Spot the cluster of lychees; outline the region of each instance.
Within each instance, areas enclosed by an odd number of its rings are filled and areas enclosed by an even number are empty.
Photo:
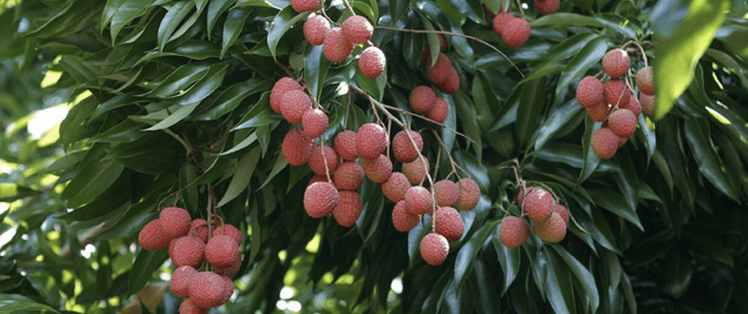
[[[438,87],[443,93],[452,94],[458,90],[460,83],[459,76],[450,59],[443,53],[447,47],[447,41],[443,34],[437,34],[440,44],[440,52],[435,62],[432,62],[430,46],[426,44],[420,60],[420,64],[424,64],[426,73],[430,81]],[[444,103],[446,106],[446,101]]]
[[[182,208],[174,207],[168,207],[162,210],[158,218],[150,222],[140,231],[138,239],[141,247],[150,251],[168,248],[169,256],[176,269],[172,276],[170,284],[172,292],[179,297],[185,298],[180,305],[180,313],[207,313],[207,309],[219,306],[228,301],[234,290],[234,282],[229,278],[239,271],[241,264],[242,256],[239,246],[243,237],[237,228],[229,224],[215,223],[209,226],[206,220],[200,219],[192,220],[188,212]],[[206,260],[214,270],[197,271]],[[209,233],[211,226],[216,228]]]
[[[447,101],[441,97],[437,97],[434,91],[428,86],[421,85],[412,89],[409,95],[409,103],[412,111],[425,116],[429,119],[439,123],[443,123],[449,115],[449,107]]]
[[[638,116],[643,112],[650,115],[654,114],[655,91],[652,67],[646,66],[639,69],[636,75],[636,84],[640,92],[638,99],[632,89],[630,69],[630,58],[626,50],[617,48],[607,52],[602,59],[602,68],[609,78],[602,83],[596,76],[587,76],[582,79],[576,89],[576,97],[581,106],[585,108],[591,119],[597,122],[604,122],[603,127],[594,132],[591,137],[591,147],[600,158],[608,159],[614,156],[618,148],[622,147],[636,130]]]
[[[531,35],[531,27],[525,17],[515,17],[508,9],[505,13],[501,7],[497,15],[493,15],[491,11],[486,9],[486,12],[490,13],[493,17],[492,25],[495,32],[502,40],[508,48],[518,48],[524,45],[529,39]],[[560,0],[535,0],[535,6],[540,14],[545,15],[556,13],[560,5]]]
[[[509,248],[516,248],[524,244],[529,237],[531,231],[543,241],[551,243],[557,243],[564,239],[569,219],[569,214],[566,208],[554,201],[553,195],[544,189],[535,186],[525,189],[521,188],[517,196],[517,201],[522,209],[522,217],[511,216],[508,216],[503,219],[499,227],[500,239],[503,244]],[[533,222],[532,229],[528,222],[522,218],[526,216]]]

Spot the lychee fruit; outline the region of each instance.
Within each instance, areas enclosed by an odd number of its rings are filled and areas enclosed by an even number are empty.
[[[604,101],[603,84],[596,77],[592,76],[585,76],[580,82],[577,87],[576,92],[576,98],[582,107],[586,108],[590,108],[599,104]]]
[[[200,307],[194,303],[194,302],[191,298],[187,298],[181,301],[179,308],[179,313],[182,314],[207,314],[209,309]]]
[[[430,64],[427,64],[426,73],[430,81],[435,85],[439,85],[445,82],[447,78],[448,73],[448,69],[452,67],[450,59],[444,54],[440,53],[434,65],[430,67]]]
[[[397,161],[401,163],[407,163],[415,161],[423,147],[423,140],[419,132],[411,130],[405,131],[407,130],[401,130],[394,136],[392,141],[393,153]],[[408,135],[409,132],[410,138]]]
[[[189,289],[189,297],[198,307],[207,308],[219,306],[224,296],[225,288],[225,283],[221,276],[213,272],[207,271],[197,273],[191,282]]]
[[[323,0],[291,0],[291,5],[294,10],[298,13],[300,13],[308,11],[313,11],[317,9],[321,4]]]
[[[532,188],[529,192],[522,200],[521,207],[524,213],[533,221],[542,221],[548,218],[552,212],[551,205],[553,205],[553,197],[550,193],[543,189],[537,188]]]
[[[388,180],[392,173],[393,169],[392,163],[388,157],[382,154],[380,154],[377,158],[371,159],[363,159],[362,163],[362,167],[366,175],[372,182],[377,183],[383,183]]]
[[[607,118],[610,113],[611,107],[604,101],[597,105],[586,109],[589,117],[594,121],[599,122],[603,122]]]
[[[500,240],[502,244],[511,249],[519,247],[526,242],[530,234],[530,225],[526,221],[519,217],[511,216],[506,216],[502,221],[499,227]]]
[[[420,215],[428,213],[432,208],[433,204],[432,200],[432,196],[428,189],[421,186],[413,186],[407,189],[405,195],[405,200],[406,208],[411,214],[416,215]]]
[[[434,216],[434,231],[439,234],[443,235],[448,241],[456,241],[460,239],[464,231],[464,223],[458,211],[452,207],[441,207],[436,209]]]
[[[629,102],[626,106],[619,106],[620,109],[627,109],[632,111],[635,115],[637,117],[641,114],[642,110],[642,108],[641,104],[637,98],[634,94],[631,94]]]
[[[353,160],[359,157],[356,147],[357,137],[357,133],[353,131],[347,130],[339,133],[336,137],[334,141],[334,146],[338,156],[346,160]]]
[[[628,140],[628,138],[620,138],[619,136],[618,144],[618,148],[619,148],[623,147],[627,142]]]
[[[442,264],[448,255],[449,253],[449,244],[447,238],[437,233],[433,232],[426,235],[421,241],[419,246],[419,250],[422,257],[428,264],[435,266]]]
[[[438,123],[443,123],[447,119],[449,112],[449,106],[447,102],[444,98],[437,97],[434,104],[433,108],[427,112],[426,117]]]
[[[323,16],[312,13],[305,22],[303,26],[303,33],[305,38],[310,44],[315,45],[323,45],[326,33],[330,28],[330,24]]]
[[[639,96],[642,108],[642,112],[643,112],[648,115],[654,115],[655,111],[656,97],[655,95],[649,95],[642,93],[641,92]]]
[[[318,182],[328,182],[328,179],[326,175],[317,175],[315,174],[309,181],[306,186],[307,187],[312,184]]]
[[[199,272],[191,266],[186,265],[177,268],[172,275],[170,283],[170,287],[172,291],[175,295],[179,297],[184,298],[188,296],[189,288],[190,283],[194,277]]]
[[[352,191],[340,191],[340,200],[332,212],[335,219],[341,227],[349,227],[356,223],[361,213],[363,205],[361,195]]]
[[[553,204],[551,207],[553,212],[558,213],[565,223],[568,224],[569,218],[569,213],[566,207],[562,205],[558,204]]]
[[[281,107],[282,99],[286,92],[292,90],[301,90],[304,88],[291,77],[283,77],[275,83],[271,91],[270,97],[270,101],[271,109],[277,113],[282,115]]]
[[[359,57],[358,64],[361,71],[367,78],[375,79],[383,73],[386,66],[386,58],[382,50],[375,46],[370,46],[363,50]]]
[[[504,25],[501,36],[504,43],[508,48],[516,48],[520,47],[526,43],[530,37],[531,33],[531,28],[526,19],[524,18],[513,18]]]
[[[535,222],[533,226],[533,232],[542,240],[546,242],[553,243],[557,243],[561,241],[565,237],[566,231],[566,224],[561,216],[557,213],[553,212],[551,216],[547,219],[543,221]]]
[[[535,5],[538,11],[541,15],[547,15],[555,13],[558,9],[560,5],[560,0],[535,0]]]
[[[315,146],[314,142],[306,137],[299,129],[292,129],[284,137],[282,145],[282,153],[285,159],[290,165],[297,166],[302,165],[308,161],[312,154]]]
[[[242,258],[240,255],[229,267],[225,268],[217,268],[215,269],[216,273],[230,277],[234,276],[240,269],[241,268]]]
[[[459,75],[454,67],[450,67],[447,71],[448,71],[447,78],[443,84],[437,85],[441,92],[448,94],[452,94],[456,92],[459,88],[460,82]]]
[[[309,96],[303,90],[292,90],[286,92],[281,101],[281,111],[283,116],[288,122],[293,124],[302,122],[303,115],[308,110],[312,108],[312,102]]]
[[[493,27],[493,29],[498,36],[502,36],[503,30],[505,26],[507,23],[515,18],[512,14],[508,12],[503,12],[505,13],[500,13],[494,16],[492,23]]]
[[[360,15],[356,15],[348,18],[343,22],[342,26],[342,30],[343,34],[351,43],[358,44],[362,44],[368,41],[373,34],[373,26],[366,17]]]
[[[434,195],[437,205],[441,207],[451,207],[455,205],[460,195],[459,188],[456,183],[445,179],[438,181],[434,184]]]
[[[184,209],[177,207],[167,207],[162,210],[159,215],[159,219],[161,226],[161,230],[168,236],[172,238],[180,237],[186,235],[189,231],[191,224],[191,218],[189,213]]]
[[[614,79],[618,79],[627,73],[629,69],[630,65],[630,59],[626,51],[621,49],[614,49],[609,51],[603,56],[602,63],[603,68],[607,75]]]
[[[306,110],[303,114],[301,120],[303,132],[309,139],[315,139],[322,135],[327,129],[329,124],[329,118],[325,112],[318,108]]]
[[[627,138],[631,136],[636,131],[637,121],[636,115],[630,110],[626,109],[619,109],[614,111],[609,115],[608,120],[608,126],[615,135],[621,138]]]
[[[412,110],[417,113],[423,114],[427,112],[433,108],[436,96],[433,90],[427,86],[421,85],[416,87],[409,93],[409,103]]]
[[[626,107],[630,99],[629,95],[630,91],[623,80],[615,79],[611,79],[606,81],[603,85],[605,90],[603,91],[606,102],[614,106],[617,105],[620,107]]]
[[[232,265],[235,260],[241,255],[238,244],[232,237],[225,235],[219,235],[211,238],[208,242],[205,248],[205,258],[214,268],[226,268]]]
[[[390,200],[396,203],[404,200],[406,191],[410,186],[410,182],[404,174],[400,172],[393,172],[390,176],[381,186],[382,192],[385,197]]]
[[[412,214],[406,210],[405,200],[397,202],[395,206],[392,213],[392,219],[393,225],[395,229],[401,232],[407,232],[414,228],[418,224],[421,219],[421,216]]]
[[[156,219],[146,224],[139,234],[138,240],[141,247],[146,250],[151,251],[167,248],[173,238],[166,234],[162,227],[159,219]]]
[[[308,162],[311,169],[315,174],[319,175],[324,176],[325,180],[323,181],[327,181],[326,177],[327,173],[333,174],[337,168],[339,159],[335,150],[328,146],[324,146],[324,152],[325,158],[323,158],[322,150],[319,146],[315,146],[314,150]],[[326,159],[327,165],[324,164]]]
[[[649,95],[655,95],[655,89],[653,77],[653,68],[649,66],[641,68],[636,75],[636,82],[638,87],[642,93]]]
[[[206,244],[199,237],[190,235],[181,237],[175,240],[173,247],[170,251],[170,256],[172,263],[177,267],[186,266],[191,266],[195,268],[199,267],[205,258],[205,252]]]
[[[192,220],[190,229],[188,235],[195,235],[204,242],[202,243],[207,243],[208,239],[208,230],[207,221],[200,218]]]
[[[233,280],[231,280],[229,276],[222,275],[221,277],[224,283],[224,294],[221,300],[221,305],[226,303],[230,298],[234,291],[235,286]]]
[[[409,163],[402,164],[402,170],[403,174],[407,177],[410,183],[414,184],[418,184],[425,179],[430,167],[428,162],[425,157],[421,157]]]
[[[365,159],[375,158],[384,152],[389,144],[389,140],[387,132],[381,125],[374,123],[364,123],[359,129],[356,140],[356,150],[359,156]]]
[[[333,27],[327,31],[323,45],[323,53],[328,60],[332,62],[340,62],[345,60],[351,53],[355,45],[348,40],[343,34],[341,27]]]
[[[229,236],[235,240],[238,246],[242,241],[243,237],[243,236],[239,229],[234,226],[230,224],[224,224],[222,227],[218,226],[212,230],[212,236],[214,237],[220,235],[225,235]]]
[[[346,161],[339,165],[334,175],[333,180],[337,187],[343,190],[356,190],[361,187],[364,179],[364,172],[362,167],[357,163],[353,161]]]
[[[615,134],[611,129],[607,128],[600,128],[592,134],[590,141],[591,147],[596,154],[602,159],[608,159],[614,156],[618,147],[619,138]]]
[[[304,194],[303,199],[304,208],[308,215],[314,218],[321,218],[329,214],[337,205],[340,200],[340,195],[335,185],[325,182],[317,182],[307,187]]]
[[[481,191],[477,184],[473,179],[468,178],[464,178],[459,180],[457,184],[459,188],[459,197],[454,206],[464,211],[468,211],[476,207],[480,199]]]

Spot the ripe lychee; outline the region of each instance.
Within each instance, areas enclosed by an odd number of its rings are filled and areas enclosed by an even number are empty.
[[[562,205],[558,204],[553,204],[551,207],[552,211],[559,214],[559,215],[563,220],[566,224],[568,224],[569,218],[569,213],[566,207]]]
[[[190,229],[188,235],[194,235],[201,239],[203,243],[207,243],[208,239],[208,228],[207,221],[200,218],[192,220]]]
[[[409,103],[412,110],[417,113],[423,114],[427,112],[433,108],[436,96],[433,90],[427,86],[421,85],[414,88],[409,95]]]
[[[179,313],[182,314],[207,314],[209,309],[200,307],[194,303],[194,302],[191,298],[187,298],[181,301],[179,308]]]
[[[282,153],[286,161],[291,165],[298,166],[302,165],[308,161],[312,154],[315,146],[315,143],[307,138],[299,129],[291,129],[285,136],[282,145]]]
[[[432,208],[433,204],[432,200],[432,196],[428,189],[421,186],[413,186],[407,189],[405,195],[405,200],[406,208],[411,214],[416,215],[420,215],[428,213]]]
[[[626,107],[630,99],[629,95],[630,91],[626,85],[625,81],[617,79],[609,79],[604,84],[604,96],[607,103],[613,105],[613,106],[618,105],[620,109],[620,107]]]
[[[531,28],[526,19],[524,18],[513,18],[504,25],[501,36],[505,44],[509,48],[516,48],[520,47],[526,43],[530,37],[531,33]]]
[[[399,172],[393,172],[387,180],[381,186],[382,192],[385,197],[390,200],[394,202],[399,202],[404,200],[405,194],[407,190],[410,186],[410,183],[407,178],[403,173]]]
[[[146,224],[139,234],[138,240],[141,247],[146,250],[151,251],[167,248],[173,238],[166,234],[162,227],[159,219],[156,219]]]
[[[602,61],[602,65],[604,70],[611,78],[616,79],[621,77],[627,73],[629,69],[630,65],[630,59],[626,51],[621,49],[614,49],[607,52],[603,57]]]
[[[589,117],[594,121],[599,122],[603,122],[607,118],[610,113],[611,107],[604,101],[597,105],[586,109]]]
[[[230,277],[234,276],[240,269],[241,268],[242,258],[240,255],[229,267],[225,268],[217,268],[215,269],[216,273]]]
[[[188,235],[176,239],[169,253],[172,263],[177,267],[179,267],[187,265],[195,268],[199,267],[205,258],[205,252],[206,244],[199,237]]]
[[[502,33],[504,28],[507,23],[515,18],[512,14],[508,12],[503,12],[505,13],[500,13],[494,16],[492,23],[493,29],[498,36],[502,36]]]
[[[340,200],[340,195],[335,185],[325,182],[317,182],[306,188],[303,199],[304,208],[308,215],[314,218],[321,218],[329,214],[337,205]]]
[[[384,152],[389,144],[389,140],[387,132],[381,125],[374,123],[364,123],[359,129],[356,140],[356,149],[359,156],[365,159],[375,158]]]
[[[608,159],[614,156],[618,147],[619,138],[608,128],[600,128],[592,134],[590,141],[592,150],[601,158],[604,159]]]
[[[211,238],[205,248],[205,258],[214,268],[226,268],[232,265],[235,260],[241,255],[238,245],[234,239],[227,235],[219,235]]]
[[[377,183],[383,183],[388,180],[392,173],[393,169],[392,163],[388,157],[382,154],[380,154],[377,158],[371,159],[363,159],[362,164],[363,169],[365,174],[372,182]]]
[[[653,68],[649,66],[641,68],[636,75],[636,81],[637,85],[642,93],[649,95],[655,95],[655,89],[653,77]]]
[[[186,235],[189,231],[191,224],[191,218],[189,213],[184,209],[177,207],[167,207],[162,210],[159,215],[159,219],[161,226],[161,230],[168,236],[172,238],[180,237]]]
[[[459,197],[454,206],[464,211],[468,211],[476,207],[480,199],[481,191],[477,184],[473,179],[468,178],[464,178],[459,180],[457,184],[459,188]]]
[[[322,150],[319,146],[315,146],[314,150],[309,160],[309,165],[311,169],[315,174],[319,175],[324,176],[326,181],[327,170],[331,174],[333,174],[337,168],[339,159],[335,150],[328,146],[324,146],[324,154],[326,158],[323,158]],[[325,159],[327,163],[325,166]]]
[[[198,306],[204,308],[216,307],[220,305],[224,295],[225,289],[225,283],[221,276],[213,272],[207,271],[197,273],[190,284],[189,291],[189,298]]]
[[[292,90],[302,90],[302,86],[298,83],[291,77],[283,77],[275,83],[271,91],[270,97],[270,101],[271,109],[280,115],[282,113],[281,108],[282,99],[286,92]]]
[[[434,184],[434,195],[437,205],[441,207],[451,207],[455,205],[459,197],[459,188],[456,183],[445,179],[438,181]]]
[[[334,146],[338,156],[346,160],[353,160],[359,157],[356,147],[357,137],[357,133],[353,131],[347,130],[342,132],[337,135],[334,141]]]
[[[370,46],[362,51],[359,58],[358,63],[360,69],[363,74],[367,77],[372,79],[376,78],[382,74],[386,66],[386,58],[382,50],[375,46]]]
[[[358,44],[362,44],[368,41],[373,34],[373,26],[366,17],[360,15],[356,15],[348,18],[343,22],[342,27],[342,31],[344,35],[351,43]]]
[[[339,165],[334,175],[333,180],[337,187],[343,190],[348,190],[352,191],[360,188],[363,182],[365,174],[361,165],[353,161],[346,161]]]
[[[305,22],[303,26],[303,33],[307,42],[313,45],[320,45],[324,43],[325,36],[326,32],[330,29],[330,24],[323,16],[312,13]]]
[[[527,214],[528,218],[534,221],[542,221],[548,218],[552,212],[551,205],[553,205],[553,197],[550,193],[543,189],[537,188],[533,188],[523,199],[521,205],[523,212]]]
[[[332,212],[335,219],[341,227],[349,227],[356,223],[361,213],[363,205],[361,195],[352,191],[340,191],[340,200]]]
[[[608,125],[611,130],[617,136],[621,138],[627,138],[631,136],[636,131],[637,121],[636,115],[630,110],[626,109],[618,109],[610,114],[608,118]]]
[[[460,82],[459,75],[454,67],[450,67],[447,71],[448,71],[447,78],[443,84],[437,85],[441,92],[448,94],[452,94],[456,92],[459,88]]]
[[[191,266],[186,265],[177,268],[172,275],[170,283],[170,287],[172,291],[175,295],[179,297],[184,298],[188,296],[189,288],[190,283],[194,277],[199,272]]]
[[[224,283],[224,294],[221,301],[221,305],[225,304],[230,298],[234,291],[235,286],[233,280],[231,280],[229,276],[222,275],[221,277]]]
[[[400,130],[393,138],[392,143],[393,153],[397,161],[401,163],[407,163],[415,161],[423,147],[423,140],[419,132],[411,130],[405,131],[407,130]],[[410,138],[408,135],[409,132]]]
[[[232,237],[236,241],[237,245],[241,244],[243,238],[243,234],[239,230],[239,229],[234,226],[230,224],[224,224],[222,227],[218,226],[212,230],[212,236],[214,237],[220,235],[226,235]]]
[[[444,54],[440,53],[434,65],[427,64],[426,69],[426,73],[430,81],[435,85],[439,85],[445,82],[447,78],[448,73],[448,69],[452,67],[450,59]]]
[[[443,235],[448,241],[457,241],[462,237],[464,230],[464,223],[458,211],[452,207],[439,207],[434,214],[434,231],[439,234]]]
[[[435,266],[442,264],[448,255],[449,253],[449,244],[447,238],[437,233],[433,232],[426,235],[421,241],[419,246],[419,250],[422,257],[428,264]]]
[[[533,232],[542,240],[546,242],[553,243],[557,243],[561,241],[565,237],[566,231],[566,224],[561,216],[557,213],[553,212],[551,216],[547,219],[543,221],[535,222],[533,226]]]
[[[511,249],[519,247],[526,242],[530,234],[530,225],[526,221],[519,217],[511,216],[506,216],[502,221],[499,227],[500,241],[507,247]]]
[[[398,201],[395,206],[392,213],[392,219],[393,225],[397,230],[401,232],[405,232],[409,231],[415,227],[421,219],[421,216],[417,215],[414,215],[407,211],[405,201]]]
[[[355,45],[348,40],[343,34],[341,27],[333,27],[327,31],[323,45],[323,53],[328,60],[332,62],[340,62],[345,60],[351,53]]]
[[[627,109],[632,111],[635,115],[637,117],[641,114],[642,110],[642,108],[641,104],[637,98],[634,94],[631,94],[629,102],[626,106],[619,106],[620,109]]]
[[[605,100],[603,92],[604,88],[602,83],[594,76],[585,76],[580,82],[577,87],[576,92],[576,98],[582,107],[586,108],[590,108],[597,105]]]
[[[538,11],[541,15],[547,15],[555,13],[558,9],[560,5],[560,0],[535,0],[535,5]]]
[[[618,145],[617,147],[620,148],[624,146],[628,140],[628,138],[620,138],[619,136]]]
[[[428,171],[429,171],[430,166],[428,161],[425,157],[421,157],[409,163],[402,164],[402,170],[403,174],[407,177],[410,183],[414,184],[418,184],[424,180]]]
[[[312,108],[312,102],[309,96],[303,90],[292,90],[286,92],[281,101],[281,111],[283,116],[288,122],[293,124],[302,122],[303,115],[308,110]]]
[[[654,95],[649,95],[642,93],[641,92],[639,96],[642,108],[642,112],[643,112],[648,115],[654,115],[655,111],[656,96]]]
[[[315,139],[322,135],[327,129],[329,124],[329,118],[325,112],[318,108],[314,108],[305,111],[302,117],[301,124],[302,122],[303,133],[310,139]]]
[[[328,179],[326,175],[314,175],[309,181],[306,186],[307,187],[312,184],[318,182],[328,182]],[[332,179],[332,176],[331,177]]]
[[[449,106],[447,102],[444,98],[437,97],[434,104],[433,108],[427,112],[427,118],[431,119],[438,123],[443,123],[447,119],[449,112]]]
[[[313,11],[317,9],[321,4],[323,0],[291,0],[291,5],[295,12],[299,13],[307,11]]]

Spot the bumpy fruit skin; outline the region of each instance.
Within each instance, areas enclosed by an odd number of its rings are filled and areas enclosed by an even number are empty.
[[[393,225],[395,229],[401,232],[408,232],[418,224],[422,217],[418,215],[414,215],[407,211],[405,201],[399,201],[395,206],[392,213],[392,219]]]
[[[368,41],[373,34],[373,27],[366,17],[359,15],[348,17],[343,23],[342,26],[342,31],[345,37],[351,42],[355,44],[362,44]]]
[[[175,295],[179,297],[184,298],[188,296],[189,288],[190,283],[194,277],[199,272],[191,266],[181,266],[176,269],[172,275],[170,283],[170,287],[172,291]]]
[[[444,54],[440,53],[434,65],[427,64],[426,69],[426,74],[433,84],[439,85],[445,82],[447,78],[448,73],[448,69],[452,67],[450,59]]]
[[[305,111],[302,117],[301,124],[302,122],[303,133],[310,139],[315,139],[322,135],[327,129],[329,125],[329,119],[325,112],[317,108],[313,108]]]
[[[351,161],[346,161],[339,165],[338,168],[334,174],[333,180],[338,189],[354,191],[361,187],[364,179],[365,174],[361,165],[355,162]]]
[[[628,140],[628,138],[619,138],[618,144],[618,148],[623,147],[626,143]]]
[[[434,214],[434,224],[435,226],[434,231],[439,234],[443,235],[448,241],[457,241],[462,237],[464,230],[464,223],[458,211],[452,207],[439,207]]]
[[[312,155],[315,145],[313,141],[308,139],[299,129],[291,129],[285,136],[282,145],[282,153],[285,159],[290,165],[299,166],[307,162]]]
[[[225,268],[217,268],[215,269],[216,273],[230,277],[235,275],[240,269],[242,261],[242,257],[240,255],[229,267]]]
[[[653,71],[652,67],[648,66],[640,69],[637,73],[636,77],[636,81],[637,85],[642,93],[649,95],[655,95],[655,89],[653,77]]]
[[[238,245],[232,237],[225,235],[219,235],[210,239],[205,248],[205,258],[214,268],[226,268],[232,265],[235,260],[241,255]]]
[[[617,136],[621,138],[627,138],[631,136],[636,131],[637,119],[635,114],[631,110],[625,109],[620,109],[611,113],[608,118],[608,125],[611,130]]]
[[[508,12],[503,12],[505,13],[500,13],[495,16],[494,17],[492,23],[493,29],[498,36],[502,36],[503,30],[506,24],[510,21],[516,18]]]
[[[631,110],[638,118],[642,111],[642,107],[641,104],[637,98],[634,94],[631,94],[629,102],[626,106],[619,106],[620,109],[626,109]]]
[[[189,288],[189,298],[198,306],[204,308],[216,307],[220,305],[224,295],[225,289],[225,284],[220,275],[209,271],[198,272],[193,279]]]
[[[224,285],[224,294],[221,301],[221,305],[225,304],[230,298],[233,293],[235,286],[233,281],[228,276],[222,275],[221,278],[223,279]]]
[[[428,171],[429,171],[430,166],[428,162],[425,157],[421,157],[409,163],[402,164],[402,173],[406,176],[410,183],[414,184],[418,184],[424,180]]]
[[[592,120],[597,122],[601,122],[605,121],[610,113],[611,107],[604,101],[597,105],[586,109],[588,115]]]
[[[502,39],[507,47],[512,49],[520,47],[526,43],[529,39],[531,34],[531,28],[526,19],[524,18],[514,18],[505,24],[501,35]]]
[[[322,150],[319,146],[315,146],[314,151],[311,156],[309,160],[309,165],[311,169],[314,173],[318,175],[325,176],[325,182],[326,180],[327,170],[329,170],[330,175],[334,173],[338,166],[338,158],[337,154],[334,149],[328,146],[324,147],[325,158],[323,158]],[[326,169],[325,162],[326,158],[327,163],[327,167]]]
[[[643,112],[648,115],[654,115],[655,111],[656,96],[652,95],[648,95],[642,93],[639,95],[642,108],[642,112]]]
[[[629,95],[630,91],[623,80],[615,79],[610,79],[604,83],[604,96],[607,103],[615,106],[616,104],[620,107],[618,108],[627,106],[630,99]]]
[[[560,0],[535,0],[535,5],[538,11],[541,15],[547,15],[555,13],[558,9],[560,5]]]
[[[460,195],[459,188],[457,184],[451,181],[445,179],[439,181],[434,184],[434,195],[436,202],[439,207],[450,207],[455,206]]]
[[[433,108],[436,97],[435,93],[431,88],[427,86],[421,85],[422,86],[417,86],[412,90],[409,96],[410,109],[417,113],[423,114],[427,112]]]
[[[359,156],[365,159],[375,158],[384,152],[389,144],[389,139],[386,130],[381,126],[375,123],[367,123],[362,125],[359,129],[356,141],[356,149]]]
[[[519,247],[526,242],[530,234],[530,225],[526,221],[519,217],[511,216],[507,216],[502,221],[499,227],[500,241],[507,247],[511,249]]]
[[[203,243],[207,243],[208,239],[208,230],[207,221],[200,218],[192,220],[190,229],[188,235],[194,235],[201,239]]]
[[[542,221],[550,217],[552,212],[551,205],[553,205],[553,196],[548,192],[539,188],[534,188],[525,196],[521,205],[523,212],[527,214],[528,218],[534,221]]]
[[[372,79],[376,78],[382,74],[386,66],[386,58],[382,50],[374,46],[370,46],[363,50],[360,55],[358,63],[361,71],[365,76]]]
[[[166,234],[163,230],[159,219],[155,219],[144,226],[144,228],[140,231],[138,239],[139,243],[142,248],[146,250],[151,251],[167,248],[173,238]]]
[[[619,49],[614,49],[607,52],[604,56],[602,60],[602,65],[604,70],[611,78],[616,79],[621,77],[627,73],[629,69],[630,65],[630,59],[628,55],[625,50]]]
[[[605,100],[603,92],[604,88],[602,83],[594,76],[587,76],[582,79],[577,87],[576,92],[576,98],[582,107],[586,108],[590,108],[600,103]]]
[[[438,123],[443,123],[447,118],[449,114],[449,107],[447,101],[443,98],[437,97],[434,103],[434,107],[430,110],[426,114],[429,119],[433,120]]]
[[[323,53],[328,60],[332,62],[340,62],[345,60],[350,55],[353,50],[354,46],[343,34],[341,27],[333,27],[327,31],[323,45]]]
[[[340,200],[340,194],[334,185],[326,182],[317,182],[306,188],[303,199],[304,208],[308,215],[314,218],[321,218],[329,214],[337,205]]]
[[[608,128],[601,128],[594,132],[591,137],[591,147],[596,154],[602,159],[608,159],[614,156],[616,151],[618,147],[619,138]]]
[[[397,161],[401,163],[407,163],[415,161],[423,147],[423,140],[419,132],[411,130],[405,131],[407,130],[400,130],[393,138],[392,143],[393,153]],[[408,137],[408,133],[410,134],[410,138]],[[413,142],[409,139],[412,138]]]
[[[436,266],[442,264],[448,255],[449,253],[449,244],[447,239],[443,236],[433,232],[426,235],[421,241],[419,246],[419,250],[422,257],[429,265]]]
[[[341,227],[349,227],[356,223],[362,211],[363,203],[360,194],[352,191],[340,191],[340,200],[332,212],[335,219]]]
[[[291,0],[291,5],[294,10],[298,13],[315,10],[321,5],[322,1],[323,0]]]
[[[448,94],[452,94],[456,92],[459,88],[460,82],[459,75],[454,67],[450,67],[447,71],[448,71],[447,78],[443,84],[437,85],[441,92]]]
[[[328,179],[326,175],[314,175],[309,181],[306,186],[307,187],[312,184],[318,182],[328,182]],[[331,177],[332,179],[332,174]]]
[[[396,203],[404,200],[406,191],[410,187],[410,183],[407,178],[403,173],[399,172],[393,172],[387,180],[381,186],[382,192],[385,197],[391,201],[396,202]]]
[[[312,13],[307,19],[304,24],[303,29],[303,33],[306,39],[310,44],[315,45],[320,45],[324,43],[325,36],[326,32],[330,29],[330,24],[323,16]]]
[[[359,157],[356,147],[357,137],[357,133],[353,131],[347,130],[342,132],[337,135],[334,141],[334,146],[336,151],[338,155],[345,160],[351,161]]]
[[[198,236],[184,236],[175,240],[174,244],[169,253],[172,263],[177,267],[188,265],[196,268],[199,267],[205,258],[205,251],[206,245]]]
[[[566,224],[561,216],[557,213],[553,212],[551,216],[547,220],[540,222],[535,222],[533,226],[533,232],[542,240],[546,242],[553,243],[557,243],[561,241],[565,237],[566,231]]]
[[[302,122],[302,120],[304,113],[312,108],[312,102],[309,96],[303,90],[292,90],[287,92],[286,92],[281,101],[281,109],[284,119],[293,124]]]
[[[167,207],[162,210],[159,215],[159,219],[162,231],[168,236],[172,238],[180,237],[186,235],[189,231],[191,224],[191,218],[189,213],[184,209],[177,207]]]
[[[428,189],[421,186],[412,186],[406,191],[405,196],[405,200],[406,208],[408,212],[414,215],[420,215],[428,213],[432,208],[433,203],[431,194]]]
[[[206,314],[208,313],[208,309],[197,306],[191,298],[185,298],[180,304],[179,309],[179,313],[182,314]]]
[[[459,198],[454,206],[464,211],[468,211],[473,209],[479,202],[481,193],[480,189],[475,181],[469,178],[464,178],[458,181],[459,193]]]
[[[282,99],[286,92],[293,90],[302,90],[302,86],[298,83],[291,77],[283,77],[275,83],[271,91],[270,100],[271,109],[277,113],[282,115],[281,107]]]
[[[563,220],[566,224],[568,224],[569,218],[569,213],[566,207],[562,205],[558,204],[553,204],[551,207],[553,212],[557,213]]]
[[[392,173],[393,169],[392,163],[388,157],[382,154],[380,154],[377,158],[371,159],[364,159],[362,162],[362,167],[366,175],[372,182],[377,183],[383,183],[388,180]]]
[[[225,235],[229,236],[235,240],[237,245],[238,245],[242,242],[243,236],[241,232],[234,226],[230,224],[224,224],[222,230],[221,226],[218,226],[212,230],[212,236],[214,237],[220,235]]]

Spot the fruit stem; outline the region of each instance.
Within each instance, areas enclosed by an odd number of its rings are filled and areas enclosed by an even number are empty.
[[[526,17],[522,7],[522,2],[521,4],[520,0],[516,0],[516,1],[518,5],[518,9],[519,9],[522,16],[524,18]]]
[[[553,195],[554,199],[557,203],[561,200],[560,199],[552,189],[548,186],[541,182],[537,181],[528,181],[528,182],[539,185],[543,187],[547,190]],[[524,201],[524,198],[523,199]]]
[[[622,47],[622,49],[627,46],[627,45],[632,44],[636,45],[639,49],[641,51],[643,60],[645,63],[645,67],[649,66],[648,65],[648,60],[644,49],[638,42],[634,41],[627,41]]]
[[[325,167],[325,171],[328,182],[328,183],[332,184],[332,180],[330,176],[330,172],[326,156],[325,149],[325,145],[322,136],[320,136],[320,150],[323,158],[323,162]]]
[[[408,115],[416,117],[431,122],[451,131],[457,135],[461,136],[465,138],[474,144],[478,145],[475,141],[464,134],[457,131],[443,124],[421,115],[403,110],[399,108],[393,107],[385,104],[381,104],[381,106],[387,109],[395,111],[404,115]]]
[[[212,237],[212,228],[213,206],[213,200],[212,185],[208,183],[209,194],[208,192],[207,209],[206,207],[208,222],[207,221],[208,232],[208,239],[209,241]]]
[[[352,16],[356,16],[356,14],[353,8],[349,2],[350,1],[344,0],[342,1],[349,11],[351,12]]]
[[[440,137],[437,133],[435,129],[431,129],[440,145],[440,150],[442,147],[445,151],[450,162],[452,169],[452,171],[447,175],[447,179],[451,174],[452,173],[454,173],[458,180],[458,181],[461,179],[459,174],[457,170],[458,168],[469,177],[470,177],[468,173],[456,163],[451,155],[451,153],[447,150],[446,146],[443,142]]]

